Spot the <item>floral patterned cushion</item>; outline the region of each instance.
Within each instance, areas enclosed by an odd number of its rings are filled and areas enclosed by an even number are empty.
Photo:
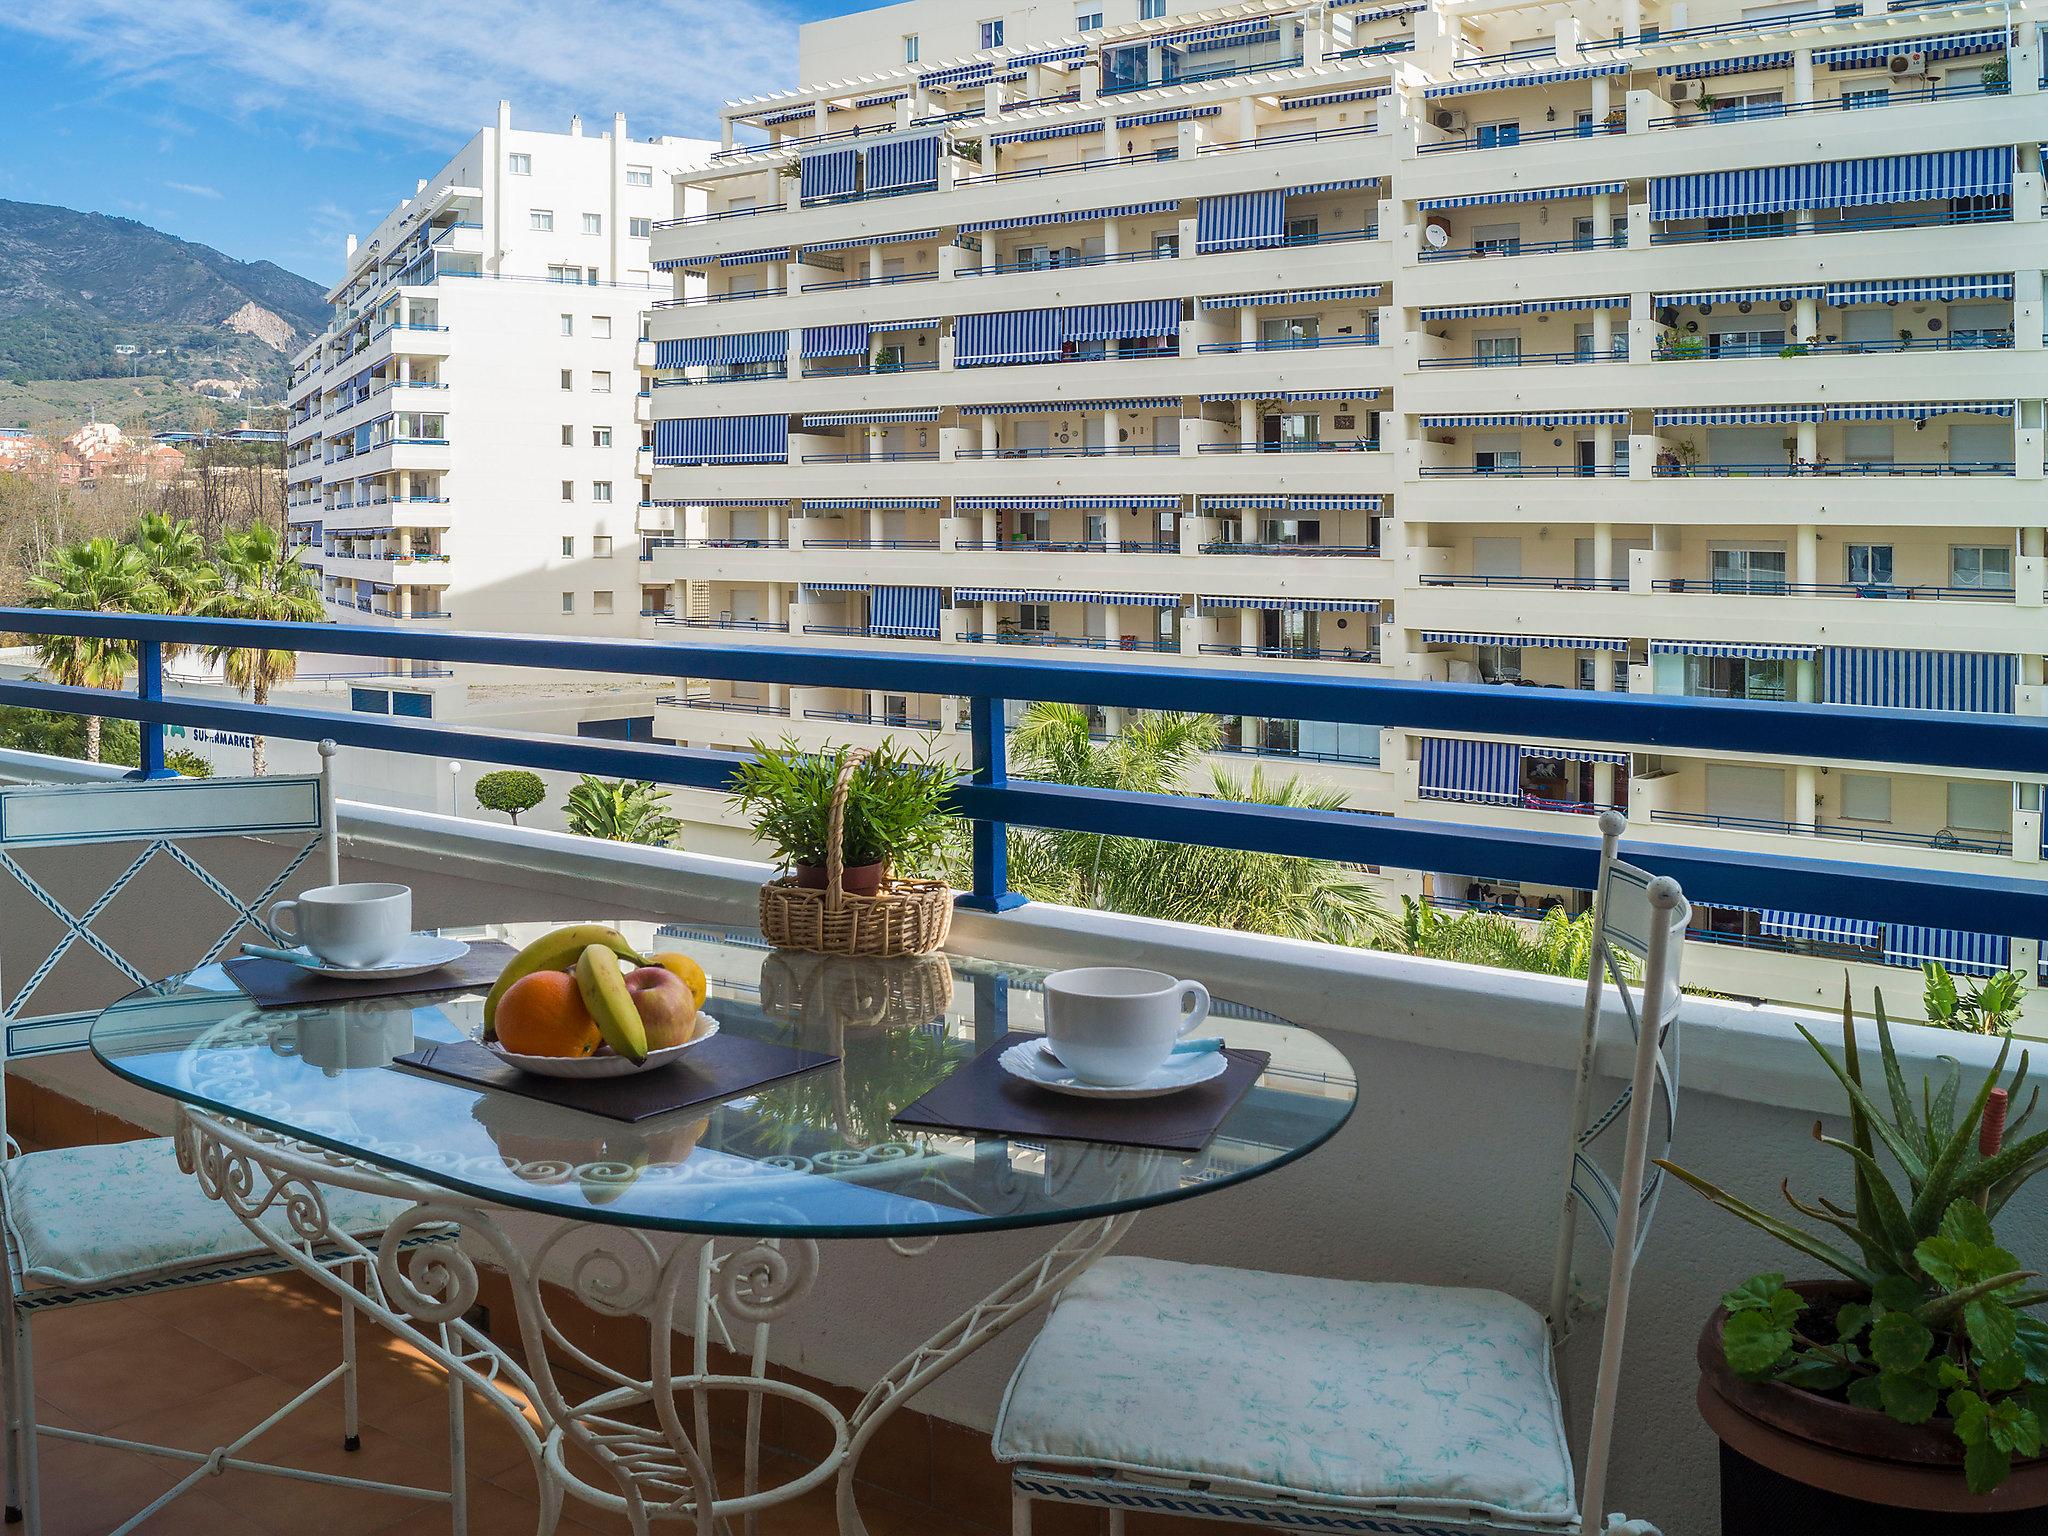
[[[994,1446],[999,1460],[1195,1478],[1225,1478],[1260,1489],[1406,1508],[1449,1505],[1563,1527],[1575,1517],[1574,1483],[1544,1321],[1531,1307],[1503,1294],[1482,1290],[1347,1282],[1112,1256],[1078,1279],[1060,1298],[1010,1383],[997,1423]]]
[[[89,1286],[267,1252],[228,1207],[204,1194],[195,1178],[179,1170],[172,1140],[159,1138],[25,1153],[6,1162],[0,1174],[9,1242],[17,1274],[33,1285]],[[327,1190],[328,1211],[336,1226],[356,1234],[379,1231],[404,1207],[350,1191]],[[278,1231],[288,1230],[282,1211],[274,1208],[262,1219]]]

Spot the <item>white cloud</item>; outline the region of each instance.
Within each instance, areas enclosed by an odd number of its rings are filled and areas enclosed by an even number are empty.
[[[729,98],[786,83],[794,68],[796,18],[784,0],[586,0],[566,5],[557,0],[417,0],[398,6],[363,0],[312,0],[289,6],[256,0],[41,0],[37,5],[0,7],[0,26],[59,44],[100,70],[112,87],[148,87],[190,106],[245,120],[280,111],[338,134],[371,130],[432,145],[490,122],[499,98],[510,98],[520,125],[557,127],[579,111],[595,133],[623,110],[631,132],[712,136],[718,108]]]
[[[173,181],[166,181],[163,185],[170,190],[210,200],[220,200],[224,196],[219,190],[210,186]]]

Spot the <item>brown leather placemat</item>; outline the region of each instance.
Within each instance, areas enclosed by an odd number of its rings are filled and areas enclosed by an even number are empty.
[[[246,954],[223,962],[223,969],[260,1009],[297,1006],[459,990],[488,990],[515,954],[513,946],[497,940],[474,940],[464,957],[434,970],[402,978],[342,979],[316,974],[292,963]]]
[[[840,1057],[722,1033],[667,1066],[641,1073],[602,1079],[550,1078],[523,1072],[477,1042],[467,1040],[427,1045],[394,1058],[394,1065],[621,1121],[634,1122],[675,1111],[718,1103],[776,1081],[838,1062]]]
[[[897,1124],[923,1129],[967,1131],[1037,1140],[1078,1140],[1188,1152],[1200,1151],[1270,1061],[1268,1052],[1225,1049],[1229,1065],[1222,1075],[1181,1092],[1148,1099],[1090,1099],[1060,1094],[1022,1081],[1004,1070],[996,1060],[1005,1049],[1040,1037],[1031,1032],[1010,1032],[894,1116]]]

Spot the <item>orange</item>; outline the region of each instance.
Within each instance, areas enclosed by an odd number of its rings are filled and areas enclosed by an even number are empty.
[[[582,1057],[591,1055],[602,1041],[597,1025],[583,1001],[574,975],[566,971],[542,970],[522,978],[507,989],[499,1003],[495,1021],[497,1040],[504,1049],[515,1054],[557,1057]]]

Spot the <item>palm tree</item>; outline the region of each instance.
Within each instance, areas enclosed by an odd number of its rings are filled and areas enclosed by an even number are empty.
[[[326,617],[313,573],[284,548],[279,534],[265,523],[223,535],[218,554],[220,586],[200,600],[199,612],[210,617],[287,622],[319,623]],[[296,676],[297,653],[288,649],[218,646],[207,649],[209,660],[222,666],[226,680],[261,708],[267,706],[270,687]],[[260,777],[265,771],[265,738],[252,732],[252,772]]]
[[[1407,952],[1425,957],[1563,977],[1586,977],[1592,956],[1592,913],[1571,916],[1558,907],[1551,908],[1533,927],[1499,913],[1471,910],[1448,912],[1413,898],[1404,898],[1401,945]]]
[[[567,830],[587,837],[648,846],[671,848],[679,846],[683,824],[666,810],[667,792],[646,781],[609,781],[586,774],[569,792],[565,805]]]
[[[1037,899],[1219,927],[1346,944],[1372,943],[1388,926],[1373,891],[1333,861],[1227,849],[1177,845],[1101,834],[1052,831],[1015,834],[1011,850],[1011,885]],[[1027,710],[1014,736],[1014,763],[1021,776],[1138,793],[1183,793],[1199,755],[1219,740],[1220,724],[1213,716],[1163,713],[1134,716],[1119,739],[1099,744],[1090,740],[1085,713],[1069,704],[1036,704]],[[1272,783],[1257,769],[1244,781],[1216,769],[1200,793],[1212,798],[1308,809],[1341,809],[1343,794],[1292,778]]]
[[[28,582],[32,603],[39,607],[107,613],[153,612],[160,608],[161,596],[150,577],[144,557],[134,549],[103,536],[58,548]],[[123,686],[136,655],[134,643],[98,637],[50,635],[37,638],[35,648],[40,665],[59,685],[112,690]],[[99,762],[102,718],[90,714],[86,721],[85,752],[88,761]]]
[[[161,513],[148,513],[141,518],[133,540],[162,599],[162,611],[180,615],[194,614],[220,583],[220,570],[208,559],[204,541],[191,521]],[[168,665],[193,650],[191,646],[166,644],[161,649],[162,664]]]

